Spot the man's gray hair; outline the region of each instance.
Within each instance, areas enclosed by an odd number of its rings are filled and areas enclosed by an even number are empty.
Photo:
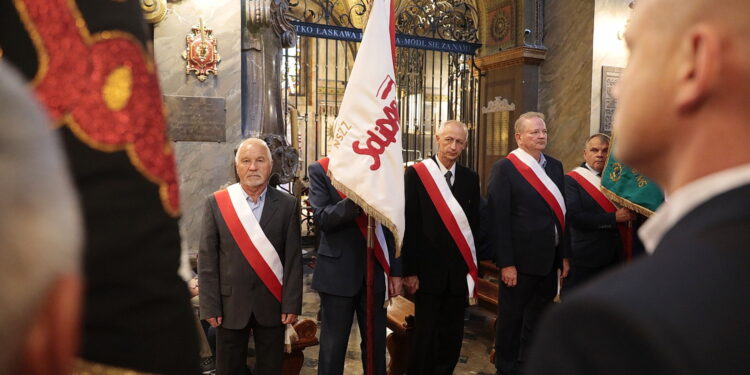
[[[528,119],[537,118],[541,119],[543,121],[545,120],[545,116],[543,113],[539,112],[528,112],[521,114],[514,124],[514,132],[516,133],[520,133],[522,129],[523,122]]]
[[[603,133],[595,133],[587,138],[585,142],[584,147],[593,139],[597,138],[604,143],[609,144],[611,143],[610,138],[609,136]]]
[[[444,122],[443,122],[439,127],[436,134],[438,135],[442,135],[444,128],[448,125],[455,125],[459,126],[463,129],[466,136],[468,137],[468,128],[466,124],[460,121],[456,120],[448,120]]]
[[[259,138],[247,138],[240,142],[240,143],[236,149],[235,154],[235,165],[239,164],[239,153],[242,148],[246,146],[251,144],[260,146],[264,148],[266,152],[268,159],[273,162],[272,154],[269,147],[265,141]]]
[[[80,212],[60,143],[47,118],[18,76],[10,67],[0,61],[0,162],[0,221],[0,337],[4,349],[0,351],[0,373],[8,373],[18,358],[25,332],[58,276],[80,273],[82,233]]]

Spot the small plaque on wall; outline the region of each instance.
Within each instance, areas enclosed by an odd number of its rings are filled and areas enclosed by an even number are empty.
[[[601,93],[601,104],[600,127],[599,132],[611,135],[615,109],[617,104],[617,101],[613,94],[613,91],[621,76],[624,69],[623,68],[607,66],[602,66]]]
[[[222,142],[226,140],[225,128],[226,118],[225,99],[213,97],[165,96],[164,101],[168,111],[167,121],[169,138],[173,141],[189,141]]]

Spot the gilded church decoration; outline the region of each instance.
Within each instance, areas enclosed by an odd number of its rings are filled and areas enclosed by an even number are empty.
[[[513,1],[507,0],[501,2],[500,5],[489,11],[487,17],[489,24],[489,34],[485,44],[487,48],[495,51],[516,46],[515,30],[516,26],[516,11]]]
[[[218,64],[221,60],[218,50],[218,44],[211,28],[206,28],[201,17],[198,25],[192,27],[191,33],[186,36],[186,49],[181,56],[186,60],[186,75],[194,72],[197,79],[204,82],[210,74],[218,75]]]
[[[145,21],[151,24],[156,24],[162,21],[166,17],[167,11],[167,5],[166,0],[140,0],[140,4],[144,17]]]
[[[463,0],[402,0],[397,5],[395,12],[397,33],[415,36],[471,43],[479,43],[478,27],[479,23],[479,13],[474,2]],[[354,0],[350,1],[338,0],[289,0],[290,18],[295,21],[338,26],[359,29],[364,29],[370,6],[369,0]]]
[[[621,164],[619,163],[615,163],[614,162],[612,171],[609,176],[609,177],[611,181],[615,182],[619,181],[622,176],[623,168]]]

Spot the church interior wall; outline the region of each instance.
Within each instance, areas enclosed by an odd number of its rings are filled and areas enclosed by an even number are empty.
[[[545,5],[545,35],[544,42],[547,49],[546,60],[541,64],[540,72],[539,111],[546,113],[549,138],[547,153],[563,161],[565,170],[570,170],[581,161],[582,140],[589,135],[591,104],[591,90],[594,23],[595,4],[593,0],[577,0],[575,1],[547,1]]]
[[[235,178],[232,166],[234,149],[241,139],[241,107],[230,103],[240,103],[241,62],[240,55],[240,2],[233,0],[219,0],[205,1],[196,0],[192,1],[170,2],[168,16],[154,27],[154,49],[163,95],[195,96],[224,98],[226,105],[226,142],[175,142],[174,147],[179,177],[182,215],[180,225],[183,250],[191,254],[197,253],[205,200],[211,193]],[[185,38],[190,29],[199,22],[199,17],[203,18],[205,26],[211,28],[218,41],[218,51],[221,57],[218,67],[219,75],[207,77],[202,83],[193,74],[185,75],[185,60],[180,56],[186,47]]]
[[[592,69],[592,75],[590,131],[595,134],[600,131],[602,67],[607,66],[619,68],[624,68],[627,63],[628,53],[623,34],[626,29],[628,19],[632,11],[629,5],[634,1],[630,0],[596,0],[596,6],[594,18],[593,58]]]

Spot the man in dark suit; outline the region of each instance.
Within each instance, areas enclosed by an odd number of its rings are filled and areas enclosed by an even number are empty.
[[[406,227],[403,249],[404,284],[408,292],[415,293],[415,328],[410,363],[409,375],[428,374],[452,374],[459,358],[463,334],[463,318],[468,294],[467,273],[471,270],[454,236],[446,226],[417,171],[417,164],[408,168],[405,175]],[[440,180],[433,183],[444,183],[462,212],[449,212],[456,217],[462,215],[466,225],[460,229],[478,236],[480,195],[478,177],[476,173],[458,164],[457,160],[465,147],[468,133],[465,125],[457,121],[447,121],[439,129],[436,135],[438,154],[421,163],[432,163],[438,171]],[[474,239],[470,238],[468,245],[475,249]],[[476,257],[474,253],[473,266],[476,270]]]
[[[496,366],[500,374],[514,374],[517,370],[543,308],[552,301],[557,292],[557,270],[562,268],[562,277],[567,276],[568,264],[562,257],[566,241],[564,223],[565,205],[563,195],[563,170],[560,161],[542,153],[547,143],[547,132],[543,114],[530,112],[521,115],[515,124],[515,138],[519,148],[493,166],[488,189],[488,198],[498,266],[501,270],[501,281],[499,291],[499,309],[495,344],[496,350]]]
[[[247,345],[251,329],[255,340],[256,374],[280,374],[286,324],[294,323],[301,311],[302,285],[299,212],[299,205],[294,197],[268,186],[272,163],[270,151],[262,139],[250,138],[240,144],[235,158],[237,174],[241,182],[208,197],[199,253],[200,304],[201,317],[217,328],[216,370],[218,375],[246,374]],[[225,205],[227,191],[232,201]],[[253,225],[246,225],[254,219]]]
[[[313,275],[312,288],[318,291],[321,301],[321,325],[318,373],[327,375],[343,374],[345,357],[354,314],[356,313],[362,339],[361,344],[363,369],[366,363],[365,337],[366,327],[366,239],[356,220],[363,212],[351,199],[342,196],[332,185],[326,173],[328,158],[309,165],[310,187],[310,201],[314,211],[315,224],[320,236],[315,270]],[[386,289],[384,267],[376,261],[374,267],[374,288],[373,341],[375,374],[386,374],[385,357],[386,310],[384,305]],[[396,258],[392,236],[385,230],[389,263],[389,297],[400,294],[401,284],[401,260]]]
[[[565,177],[565,195],[567,211],[567,222],[570,238],[569,256],[570,262],[570,271],[562,290],[566,293],[622,260],[624,251],[618,225],[635,219],[635,214],[624,206],[613,212],[608,212],[597,202],[597,198],[608,200],[600,191],[601,173],[604,168],[609,151],[610,141],[606,134],[594,134],[587,139],[583,153],[585,162]],[[589,192],[586,188],[596,190]],[[595,198],[591,193],[598,194]]]
[[[615,120],[615,157],[654,180],[666,190],[667,200],[647,221],[638,232],[651,256],[645,256],[580,288],[545,317],[529,363],[529,374],[749,374],[750,303],[746,286],[750,285],[750,229],[750,132],[747,127],[750,116],[750,39],[746,38],[750,23],[750,4],[746,1],[638,0],[626,34],[631,59],[616,90],[619,100]]]

